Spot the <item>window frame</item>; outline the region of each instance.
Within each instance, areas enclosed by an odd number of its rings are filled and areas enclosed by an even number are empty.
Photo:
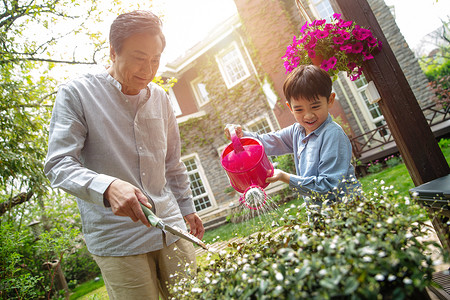
[[[236,41],[234,41],[226,48],[221,51],[215,55],[215,58],[219,68],[219,70],[223,78],[228,89],[233,87],[246,79],[250,76],[250,72],[248,67],[240,50]],[[236,81],[232,82],[230,77],[226,70],[225,66],[223,64],[222,59],[224,56],[232,51],[236,51],[237,57],[244,72],[244,75]]]
[[[207,98],[205,101],[202,94],[199,90],[198,88],[198,84],[204,84],[205,86],[207,85],[203,83],[203,80],[199,77],[197,77],[197,78],[191,81],[190,84],[194,94],[194,96],[199,107],[201,107],[210,102],[209,94],[205,88],[205,90],[207,94]]]
[[[186,160],[194,159],[196,166],[197,166],[196,173],[198,173],[202,182],[204,188],[206,192],[206,194],[202,194],[201,196],[196,196],[198,197],[202,197],[205,195],[207,195],[211,204],[212,205],[208,207],[200,210],[201,211],[197,211],[197,207],[196,209],[197,213],[202,214],[206,213],[216,208],[217,204],[215,200],[214,195],[211,188],[207,177],[203,168],[198,154],[197,153],[193,153],[181,157],[181,160],[184,164]],[[187,171],[188,177],[193,171]],[[194,205],[195,205],[195,201],[196,199],[194,195],[193,196]],[[191,185],[190,177],[189,181]]]
[[[172,106],[174,113],[176,117],[180,116],[183,114],[180,107],[176,96],[172,88],[169,88],[168,93],[169,100]]]
[[[329,0],[311,0],[310,2],[309,0],[309,5],[315,17],[319,19],[324,19],[328,21],[331,21],[332,15],[335,13],[331,4]],[[332,13],[326,16],[322,16],[317,8],[317,4],[323,3],[324,2],[328,3],[329,8],[331,9]]]

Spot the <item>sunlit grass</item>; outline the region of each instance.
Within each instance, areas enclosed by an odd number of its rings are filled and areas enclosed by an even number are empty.
[[[71,296],[70,294],[70,299],[73,300],[78,299],[83,300],[94,299],[98,300],[103,299],[108,299],[108,294],[107,296],[105,285],[104,287],[104,282],[102,278],[99,279],[101,280],[93,280],[89,281],[77,286],[72,292]]]

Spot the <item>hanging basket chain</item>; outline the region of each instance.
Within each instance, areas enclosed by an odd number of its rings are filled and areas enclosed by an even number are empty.
[[[301,15],[305,18],[307,22],[311,23],[312,22],[312,18],[309,15],[303,4],[302,4],[300,0],[295,0],[296,4],[297,7]]]

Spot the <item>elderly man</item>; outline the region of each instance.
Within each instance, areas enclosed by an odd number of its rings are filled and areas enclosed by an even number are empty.
[[[118,16],[110,27],[110,56],[112,64],[106,71],[96,74],[87,74],[62,85],[58,91],[50,125],[49,146],[45,166],[45,172],[54,188],[60,188],[76,197],[82,220],[83,232],[87,246],[101,270],[110,299],[158,299],[160,293],[165,299],[170,296],[168,285],[177,279],[175,274],[184,274],[187,264],[195,271],[195,254],[192,244],[150,225],[141,208],[140,203],[148,207],[167,224],[186,229],[186,220],[192,234],[201,239],[204,233],[203,225],[195,210],[186,169],[180,158],[180,141],[177,123],[165,90],[152,82],[158,69],[165,42],[160,19],[149,11],[135,11]]]

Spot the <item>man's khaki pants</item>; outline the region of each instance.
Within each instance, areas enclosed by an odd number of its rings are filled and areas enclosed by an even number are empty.
[[[160,294],[163,299],[168,299],[174,296],[169,293],[170,285],[178,281],[181,276],[189,276],[186,269],[189,269],[192,277],[196,270],[196,264],[194,246],[189,242],[181,239],[176,242],[160,250],[138,255],[121,257],[101,256],[93,255],[96,262],[100,267],[109,298],[114,300],[127,299],[138,300],[136,299],[158,300]]]

